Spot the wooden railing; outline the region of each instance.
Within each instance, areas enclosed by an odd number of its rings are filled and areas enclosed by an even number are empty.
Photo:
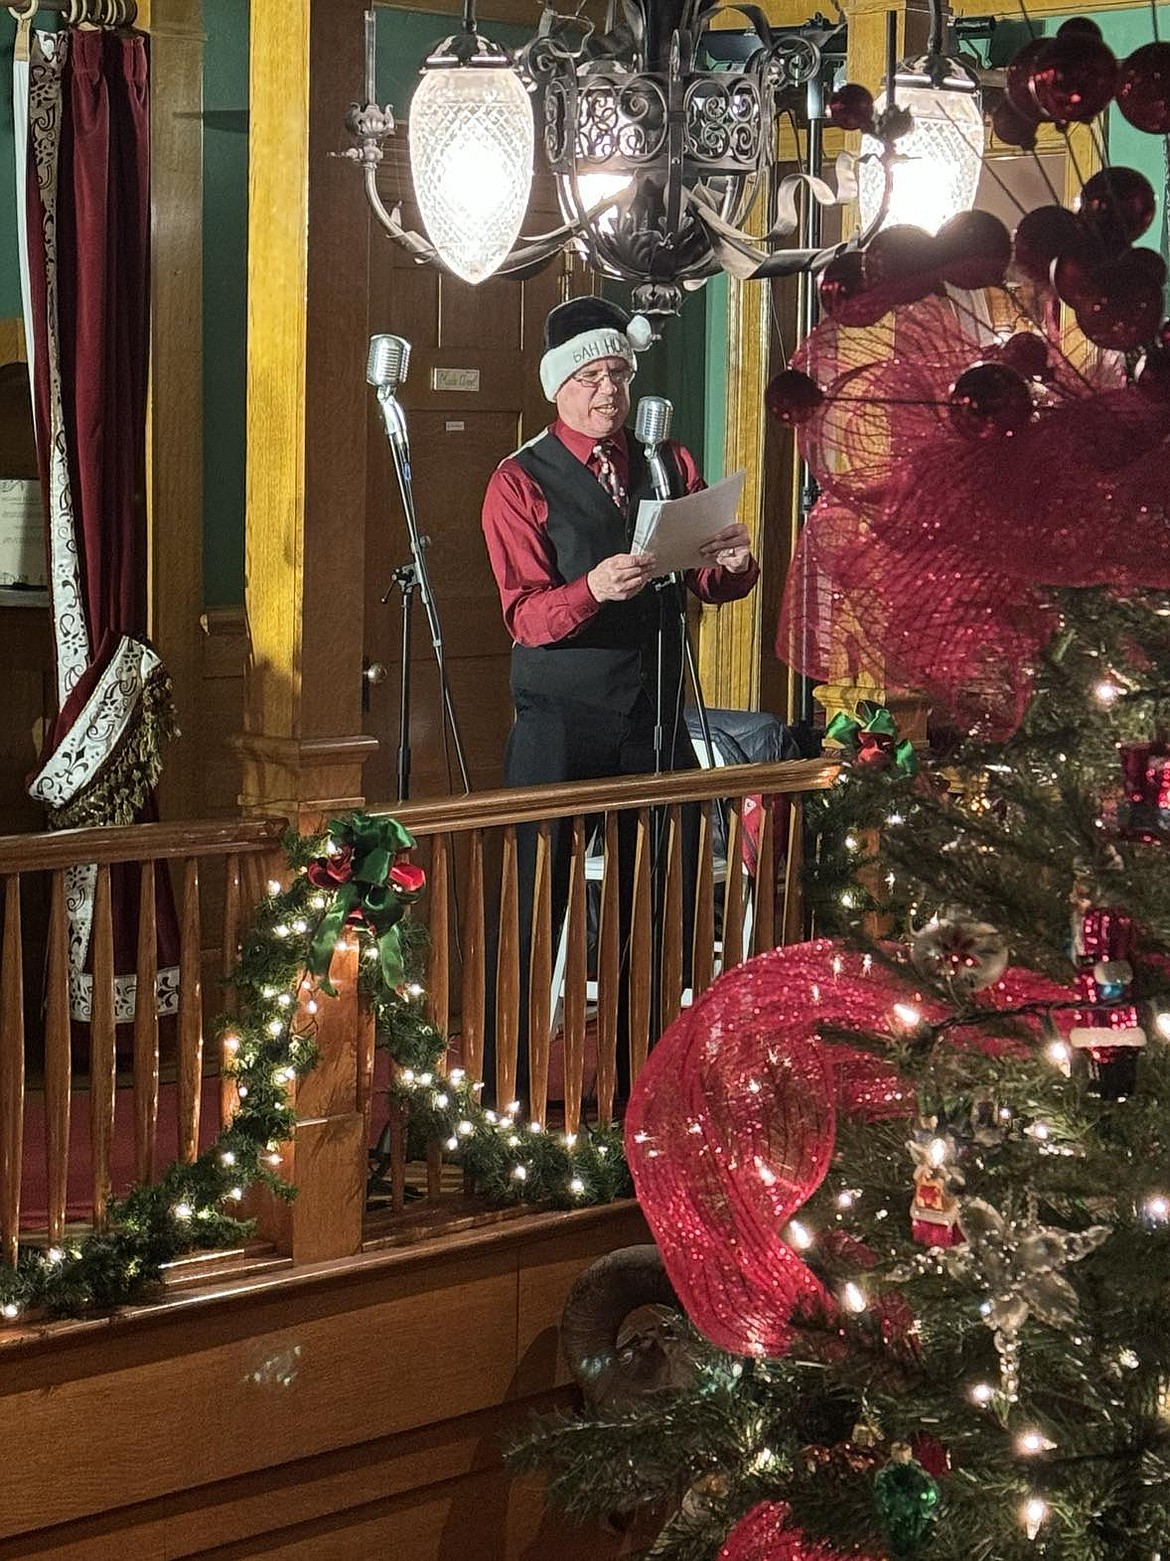
[[[62,1240],[69,1215],[70,1144],[80,1140],[90,1163],[84,1197],[94,1227],[104,1227],[114,1186],[115,1133],[133,1140],[132,1178],[148,1181],[159,1168],[161,1138],[172,1141],[179,1157],[191,1162],[199,1150],[205,1072],[218,1073],[218,1060],[204,1058],[204,997],[212,1013],[228,1003],[219,982],[235,960],[242,918],[282,861],[278,846],[285,821],[267,820],[223,824],[153,825],[0,837],[0,878],[4,882],[2,947],[0,951],[0,1258],[14,1262],[20,1237],[37,1234],[22,1215],[27,1127],[44,1140],[33,1169],[44,1168],[42,1237],[53,1244]],[[178,1004],[162,1049],[155,1002],[135,1002],[133,1024],[117,1024],[113,881],[137,901],[136,992],[155,991],[158,972],[158,883],[169,872],[177,915]],[[90,1022],[76,1028],[70,1015],[69,870],[91,864],[93,871]],[[160,1083],[174,1098],[174,1129],[160,1136]],[[76,1118],[82,1093],[87,1093],[88,1132]],[[230,1093],[220,1086],[219,1115],[229,1109]]]
[[[831,785],[837,766],[814,759],[520,790],[502,790],[404,805],[371,806],[367,811],[393,814],[415,837],[429,878],[425,917],[431,934],[427,989],[431,1020],[443,1033],[456,1032],[459,1065],[474,1078],[483,1079],[489,1019],[496,1040],[487,1091],[502,1106],[517,1097],[517,1078],[526,1077],[527,1114],[544,1125],[552,1112],[570,1131],[586,1116],[612,1120],[618,1076],[635,1080],[650,1047],[678,1013],[681,1004],[706,989],[717,972],[800,935],[802,920],[799,892],[802,796]],[[630,912],[627,929],[628,997],[623,1035],[619,1036],[620,987],[618,834],[621,815],[635,819]],[[518,830],[528,825],[536,832],[526,1026],[522,1021],[521,875],[518,870]],[[551,829],[558,820],[568,833],[570,862],[564,920],[553,916]],[[393,1204],[400,1207],[403,1188],[401,1122],[392,1117],[386,1127],[394,1151]],[[758,799],[753,866],[744,865],[745,803]],[[432,1148],[424,1186],[431,1202],[442,1196],[441,1153]],[[592,985],[588,965],[589,890],[598,910]],[[684,907],[685,849],[693,853],[694,914]],[[563,936],[565,952],[559,1023],[554,978],[558,945]],[[550,1100],[554,1037],[563,1083]],[[716,810],[721,814],[723,851],[716,855]],[[685,848],[687,811],[699,817]],[[585,1060],[596,1058],[592,1089]],[[689,922],[693,931],[689,949],[683,935]]]
[[[430,928],[427,987],[430,1016],[469,1075],[482,1079],[491,1018],[496,1042],[489,1092],[506,1104],[524,1077],[530,1117],[572,1129],[583,1119],[610,1120],[662,1028],[724,968],[800,935],[799,868],[801,797],[832,782],[833,764],[801,761],[467,796],[386,807],[415,835],[429,882],[419,913]],[[0,1258],[11,1263],[23,1238],[56,1243],[79,1223],[103,1228],[119,1184],[151,1179],[175,1153],[189,1162],[231,1112],[234,1096],[204,1044],[206,1020],[232,1003],[221,979],[234,963],[241,933],[269,880],[284,878],[280,819],[0,836],[3,927],[0,943]],[[319,1069],[298,1087],[299,1132],[285,1167],[300,1189],[292,1219],[257,1208],[260,1233],[296,1261],[354,1252],[363,1240],[362,1209],[369,1145],[383,1127],[385,1111],[373,1093],[370,1033],[354,995],[321,1014]],[[133,1024],[116,1022],[115,922],[117,898],[136,900],[139,931],[134,969],[138,992],[156,988],[159,883],[170,881],[178,917],[178,1012],[160,1023],[153,1003],[136,1003]],[[70,1019],[68,895],[71,869],[93,868],[92,1012],[82,1029]],[[532,825],[536,847],[527,1024],[523,1024],[520,837]],[[412,1180],[429,1206],[462,1200],[462,1185],[435,1144]],[[570,843],[564,920],[552,909],[552,826],[562,820]],[[619,945],[619,821],[632,820],[626,956]],[[407,1185],[404,1123],[392,1112],[386,1125],[394,1167],[392,1208],[402,1209]],[[753,868],[744,866],[745,802],[759,798]],[[599,911],[591,971],[588,930],[590,897]],[[557,948],[564,937],[563,977],[553,991]],[[628,1005],[619,1005],[622,966],[628,967]],[[694,914],[683,900],[693,868]]]

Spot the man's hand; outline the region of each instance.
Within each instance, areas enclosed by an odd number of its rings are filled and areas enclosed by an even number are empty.
[[[719,565],[732,574],[742,573],[748,568],[751,555],[750,534],[745,526],[737,522],[726,527],[702,545],[700,550],[708,567]]]
[[[610,556],[593,568],[586,577],[590,592],[599,603],[607,601],[626,601],[637,595],[653,577],[655,560],[652,555],[623,553]]]

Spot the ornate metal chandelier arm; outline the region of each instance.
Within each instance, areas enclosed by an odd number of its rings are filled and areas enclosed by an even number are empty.
[[[376,168],[367,167],[365,171],[365,186],[368,202],[377,220],[389,235],[406,248],[419,263],[439,263],[439,256],[434,246],[420,234],[403,227],[399,219],[400,206],[396,206],[393,211],[388,210],[384,204],[377,189],[376,178]]]
[[[497,270],[497,274],[507,274],[536,265],[550,258],[560,250],[580,232],[580,223],[570,223],[543,235],[538,235],[514,246]]]

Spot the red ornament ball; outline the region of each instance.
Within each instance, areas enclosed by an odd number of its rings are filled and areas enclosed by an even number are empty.
[[[1012,256],[1011,238],[1004,224],[991,213],[979,209],[958,213],[944,224],[933,241],[942,279],[960,288],[975,289],[1002,285]]]
[[[848,82],[837,88],[830,97],[828,106],[829,117],[833,124],[847,131],[872,131],[874,121],[874,101],[871,93],[863,84]]]
[[[874,324],[888,309],[889,301],[874,299],[867,293],[864,274],[863,257],[860,251],[848,251],[829,262],[822,273],[819,285],[819,297],[822,310],[825,315],[847,325],[862,326]]]
[[[968,439],[975,440],[1013,436],[1026,426],[1032,415],[1032,399],[1026,383],[1014,369],[1000,362],[985,361],[974,365],[959,376],[949,392],[949,414],[955,430]]]
[[[1078,201],[1078,212],[1086,226],[1101,239],[1107,249],[1113,251],[1123,248],[1148,230],[1155,216],[1156,202],[1154,191],[1149,181],[1139,171],[1126,167],[1105,167],[1085,181]]]
[[[938,255],[934,237],[922,228],[908,224],[896,224],[882,229],[871,239],[863,253],[863,275],[868,288],[895,286],[905,302],[914,296],[922,296],[933,288],[938,278]]]
[[[1103,36],[1099,25],[1088,16],[1074,16],[1064,21],[1056,32],[1058,37],[1080,34],[1099,39]]]
[[[1096,289],[1074,307],[1078,324],[1086,337],[1096,345],[1118,351],[1130,351],[1154,341],[1162,315],[1162,285],[1165,273],[1164,262],[1151,251],[1134,250],[1096,269]]]
[[[1170,42],[1152,42],[1136,50],[1121,64],[1116,94],[1118,108],[1127,121],[1140,130],[1153,134],[1170,134]]]
[[[1050,40],[1042,37],[1032,39],[1020,49],[1006,68],[1005,81],[1006,98],[1021,117],[1038,123],[1041,115],[1031,89],[1031,76],[1038,54]]]
[[[1012,100],[1005,95],[991,114],[991,125],[995,137],[1005,145],[1017,147],[1026,150],[1032,150],[1036,145],[1038,122],[1035,114],[1025,115],[1019,111]]]
[[[793,427],[805,423],[824,401],[824,394],[812,378],[799,370],[787,369],[774,377],[765,390],[765,404],[767,411],[783,425]]]
[[[1054,259],[1079,252],[1084,246],[1084,231],[1076,216],[1065,208],[1055,205],[1037,207],[1023,216],[1013,234],[1013,261],[1017,270],[1033,281],[1047,284]]]
[[[1025,379],[1044,379],[1050,368],[1049,348],[1044,338],[1034,332],[1022,331],[1011,336],[999,350],[998,357],[1000,362],[1005,364]]]
[[[1114,54],[1101,39],[1082,32],[1061,34],[1046,43],[1036,56],[1030,78],[1032,94],[1042,114],[1058,122],[1090,122],[1110,103],[1117,85],[1118,65]]]
[[[1056,260],[1052,268],[1052,282],[1060,299],[1074,309],[1086,306],[1099,298],[1101,289],[1099,280],[1100,260],[1090,257],[1083,251],[1067,254]]]

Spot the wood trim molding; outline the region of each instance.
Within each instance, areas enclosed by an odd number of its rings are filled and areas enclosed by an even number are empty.
[[[15,362],[27,362],[27,353],[23,319],[19,316],[0,320],[0,365]]]

